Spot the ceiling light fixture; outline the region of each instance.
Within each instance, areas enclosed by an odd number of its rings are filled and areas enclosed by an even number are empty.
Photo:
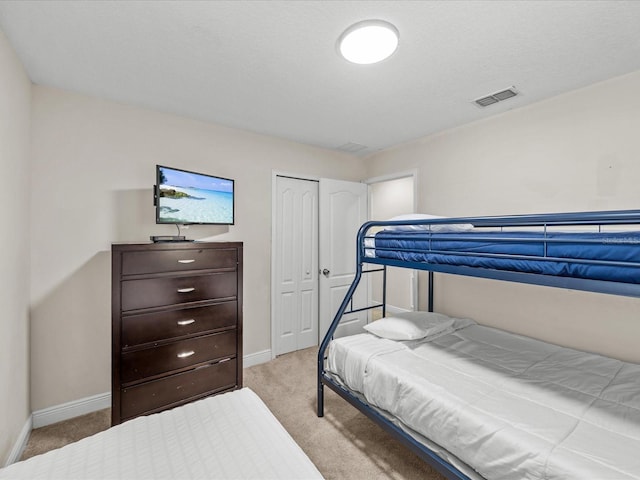
[[[338,41],[338,50],[345,59],[353,63],[360,64],[370,64],[379,62],[387,58],[393,54],[397,48],[399,39],[399,33],[395,26],[385,21],[379,20],[366,20],[355,24],[348,28],[340,37]]]

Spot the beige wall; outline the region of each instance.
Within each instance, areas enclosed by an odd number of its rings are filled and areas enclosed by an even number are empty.
[[[454,216],[515,214],[608,209],[640,209],[640,136],[637,129],[640,122],[640,71],[474,123],[424,138],[371,156],[368,160],[369,176],[377,176],[415,168],[419,168],[418,207],[419,212]],[[473,318],[480,322],[578,348],[600,352],[640,363],[640,350],[637,345],[640,334],[640,300],[612,296],[441,275],[436,284],[436,308],[444,312]],[[426,296],[425,282],[421,282],[422,307]]]
[[[32,262],[31,277],[32,354],[31,382],[33,411],[96,394],[110,391],[110,244],[117,241],[147,241],[152,234],[176,234],[176,227],[156,225],[152,202],[152,188],[156,163],[232,178],[236,181],[236,225],[231,227],[193,226],[183,232],[188,238],[244,242],[244,354],[252,354],[270,349],[270,262],[272,170],[353,180],[364,179],[364,162],[350,156],[223,127],[43,87],[35,87],[33,122]]]
[[[0,278],[0,304],[2,311],[0,323],[0,467],[5,464],[31,412],[29,406],[29,341],[28,337],[29,261],[29,142],[31,99],[31,83],[3,33],[0,31],[0,166],[2,173],[2,187],[0,191],[0,200],[4,229],[0,259],[2,274]]]

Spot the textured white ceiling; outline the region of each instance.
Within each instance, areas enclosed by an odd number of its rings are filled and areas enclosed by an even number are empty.
[[[640,69],[640,1],[493,1],[45,1],[0,1],[0,27],[15,49],[34,83],[56,87],[333,149],[351,142],[367,146],[365,154]],[[349,25],[365,19],[384,19],[394,24],[400,32],[400,47],[390,59],[375,65],[353,65],[338,57],[335,41]],[[482,109],[471,103],[474,99],[512,86],[522,93],[518,97]]]

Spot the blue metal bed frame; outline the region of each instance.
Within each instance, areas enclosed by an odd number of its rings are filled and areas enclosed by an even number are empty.
[[[469,480],[468,476],[440,457],[430,449],[416,440],[330,376],[324,369],[327,348],[334,335],[343,315],[382,307],[382,316],[386,314],[386,267],[390,266],[429,271],[428,309],[433,312],[433,273],[437,272],[564,288],[635,297],[640,297],[640,283],[627,283],[557,276],[473,267],[412,262],[366,256],[365,240],[376,238],[368,232],[372,229],[392,226],[470,224],[478,228],[541,227],[546,234],[548,228],[579,226],[597,226],[599,231],[604,226],[616,226],[633,225],[640,229],[640,210],[620,210],[616,211],[583,212],[550,214],[480,217],[464,217],[426,220],[372,221],[362,224],[357,236],[356,272],[354,279],[333,320],[319,348],[317,371],[317,416],[324,417],[324,386],[327,386],[361,411],[447,478],[452,479]],[[383,296],[382,303],[359,308],[353,308],[352,298],[364,274],[383,271]],[[623,266],[637,268],[640,279],[640,263],[598,260],[593,263],[615,267]],[[545,254],[539,257],[525,257],[532,260],[545,260],[547,239],[542,238]],[[584,260],[562,258],[564,262],[584,262]],[[365,270],[365,265],[383,266]]]

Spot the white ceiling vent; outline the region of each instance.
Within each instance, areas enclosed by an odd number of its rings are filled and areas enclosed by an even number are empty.
[[[349,142],[337,147],[337,150],[349,153],[356,153],[366,149],[368,148],[364,145],[352,142]]]
[[[490,105],[516,96],[518,93],[515,89],[515,87],[510,87],[510,88],[482,97],[475,100],[473,102],[482,107],[485,107]]]

